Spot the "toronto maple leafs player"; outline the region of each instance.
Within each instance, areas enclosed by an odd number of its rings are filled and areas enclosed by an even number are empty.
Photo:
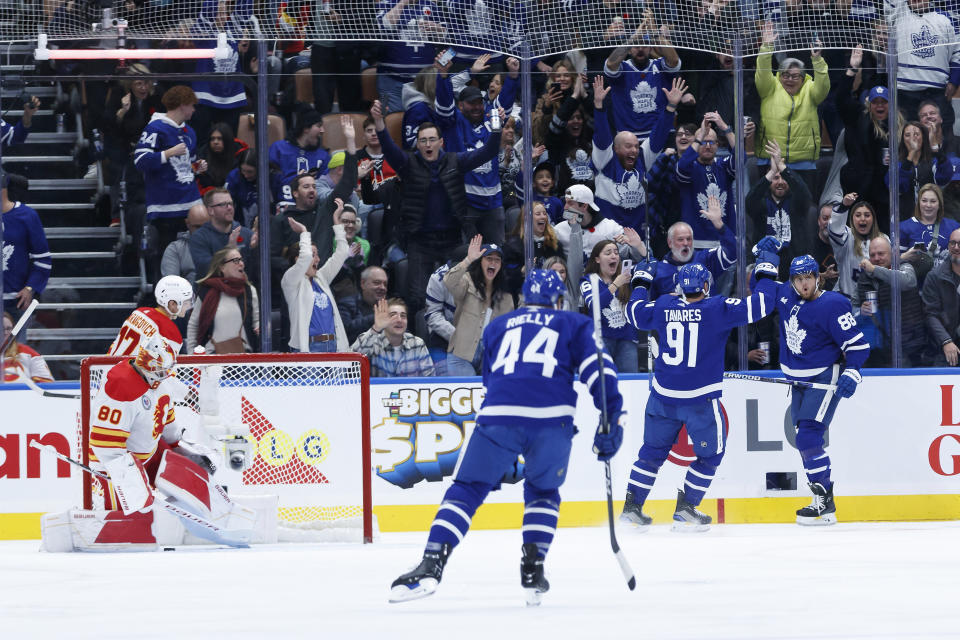
[[[652,521],[641,509],[681,429],[685,425],[697,455],[686,474],[683,488],[679,489],[674,517],[674,531],[706,531],[712,518],[697,509],[710,485],[725,452],[727,420],[719,401],[721,395],[725,347],[730,329],[762,319],[772,311],[778,260],[774,253],[771,260],[754,268],[760,280],[749,298],[710,297],[710,272],[700,263],[687,263],[676,272],[677,295],[664,295],[651,302],[649,289],[655,278],[656,263],[639,264],[631,280],[634,289],[626,311],[627,318],[637,329],[656,331],[660,346],[644,416],[643,442],[631,471],[621,521],[636,523],[644,530]]]
[[[555,271],[532,269],[523,284],[524,306],[492,320],[484,332],[483,383],[487,391],[474,430],[458,462],[452,486],[446,491],[430,530],[422,560],[416,568],[398,577],[392,585],[390,602],[399,602],[431,595],[436,589],[451,551],[464,539],[477,508],[521,453],[525,461],[523,534],[521,581],[529,605],[537,605],[549,586],[543,572],[543,562],[555,535],[561,498],[558,490],[565,480],[573,436],[578,432],[573,422],[577,397],[573,382],[578,380],[586,384],[598,409],[605,402],[611,432],[595,434],[594,450],[600,460],[608,460],[619,449],[625,420],[615,367],[608,355],[598,358],[589,317],[556,308],[566,288]],[[601,391],[601,375],[605,383],[605,398]]]
[[[859,370],[869,355],[869,345],[851,312],[849,299],[839,293],[819,290],[819,270],[817,261],[807,254],[792,259],[790,266],[788,283],[782,283],[777,287],[775,304],[780,320],[780,367],[788,379],[837,386],[833,389],[795,387],[792,394],[791,417],[797,431],[796,442],[813,496],[812,504],[797,511],[797,523],[805,525],[828,525],[836,522],[830,459],[825,450],[824,434],[829,426],[840,399],[852,396],[862,378]],[[778,250],[775,240],[768,236],[757,243],[759,265],[772,250]]]

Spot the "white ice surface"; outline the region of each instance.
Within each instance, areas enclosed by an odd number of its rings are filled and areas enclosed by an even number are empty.
[[[472,531],[452,556],[437,594],[422,600],[399,604],[387,603],[390,582],[418,562],[426,534],[384,534],[376,545],[312,544],[261,546],[246,550],[182,547],[173,552],[130,554],[46,554],[37,552],[38,541],[0,543],[0,638],[379,638],[551,640],[562,638],[819,638],[960,638],[960,522],[840,524],[824,528],[802,528],[796,525],[721,525],[704,534],[676,534],[659,525],[644,534],[618,529],[619,539],[638,578],[637,590],[628,591],[612,554],[606,528],[560,529],[547,561],[547,574],[552,586],[540,608],[525,608],[519,585],[520,531]]]

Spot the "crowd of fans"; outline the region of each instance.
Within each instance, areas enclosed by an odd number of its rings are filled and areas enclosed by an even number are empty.
[[[717,295],[735,292],[738,255],[738,235],[745,234],[748,247],[765,235],[776,236],[788,258],[809,253],[819,262],[822,288],[844,293],[871,343],[871,365],[887,366],[891,359],[891,283],[900,287],[903,358],[908,366],[957,365],[960,334],[960,146],[953,134],[952,94],[960,82],[960,45],[940,45],[921,73],[902,58],[898,87],[900,111],[890,114],[886,73],[858,42],[825,58],[818,34],[792,52],[782,48],[775,22],[757,22],[758,56],[748,59],[744,120],[734,116],[731,57],[673,48],[670,29],[645,12],[629,32],[610,18],[620,46],[538,58],[532,79],[536,101],[525,131],[518,59],[475,49],[451,50],[421,42],[287,42],[270,52],[271,112],[283,119],[287,136],[258,151],[237,138],[237,126],[254,102],[250,87],[237,80],[154,80],[155,73],[224,71],[253,75],[259,64],[247,40],[233,38],[234,57],[227,61],[132,63],[124,80],[102,83],[84,108],[85,126],[105,132],[105,181],[125,184],[127,225],[138,237],[150,279],[179,274],[195,284],[197,297],[185,334],[188,348],[200,344],[213,353],[259,350],[259,288],[268,277],[278,321],[272,348],[295,351],[360,351],[370,356],[376,376],[478,374],[483,326],[518,305],[530,216],[534,266],[558,270],[567,286],[566,307],[578,310],[594,293],[581,285],[592,272],[601,276],[604,336],[621,372],[644,371],[643,338],[628,326],[622,312],[634,263],[659,260],[651,295],[670,294],[676,267],[699,261],[711,271]],[[383,0],[377,21],[384,34],[430,32],[424,0]],[[747,332],[750,368],[770,368],[776,361],[776,330],[760,325]],[[897,29],[941,27],[944,17],[926,0],[911,0],[909,17]],[[257,154],[269,156],[270,211],[257,210]],[[889,164],[897,167],[899,246],[890,246]],[[524,203],[521,153],[527,136],[533,149],[533,198]],[[360,70],[376,65],[377,100],[364,100]],[[737,228],[735,181],[746,184],[746,229]],[[312,70],[312,103],[298,89],[301,69]],[[8,312],[23,306],[5,292],[19,292],[25,283],[11,282],[4,287]],[[202,18],[220,29],[230,18],[219,13]],[[269,251],[270,274],[258,272],[263,251]],[[897,158],[887,152],[890,134],[899,139]],[[269,247],[258,239],[269,224]],[[748,170],[737,175],[738,152]],[[323,118],[335,106],[345,116]],[[23,141],[10,131],[3,144]],[[345,141],[332,149],[327,138]]]

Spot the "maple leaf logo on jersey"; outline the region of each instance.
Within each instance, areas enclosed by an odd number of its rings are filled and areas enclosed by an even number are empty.
[[[214,71],[217,73],[227,73],[234,72],[237,68],[237,64],[239,60],[239,55],[236,49],[231,48],[231,52],[229,56],[223,59],[214,58]]]
[[[611,329],[617,329],[626,325],[627,321],[622,306],[617,298],[613,298],[610,303],[602,312],[607,321],[607,322]]]
[[[708,210],[708,200],[711,195],[719,199],[721,210],[724,212],[722,217],[726,217],[727,198],[728,198],[726,191],[720,189],[719,185],[714,182],[708,184],[705,192],[697,194],[697,199],[698,205],[701,210]]]
[[[2,271],[8,271],[8,263],[14,253],[16,247],[12,244],[4,244],[2,251]]]
[[[176,173],[176,179],[178,183],[188,184],[195,181],[195,176],[193,172],[191,159],[189,153],[181,155],[169,157],[167,161]]]
[[[637,172],[634,171],[629,173],[625,173],[620,183],[616,184],[616,191],[619,201],[619,206],[626,209],[633,209],[643,204],[645,197],[645,193]]]
[[[774,236],[783,243],[787,243],[791,241],[792,237],[792,232],[788,213],[783,208],[778,208],[776,212],[769,216],[767,220],[768,225],[772,228]]]
[[[798,355],[802,354],[802,343],[806,336],[806,330],[800,328],[796,315],[791,315],[789,319],[784,326],[787,343],[788,347],[792,353]]]
[[[656,106],[657,90],[644,80],[639,83],[631,90],[629,95],[631,100],[633,111],[636,113],[650,113],[656,111]]]
[[[590,159],[584,149],[577,149],[573,157],[567,157],[566,163],[570,171],[572,180],[578,181],[593,180],[595,176],[590,164]]]
[[[934,48],[938,42],[938,37],[934,35],[928,25],[925,25],[921,28],[920,33],[913,33],[910,35],[911,43],[913,46],[915,55],[921,58],[929,58],[935,56]]]

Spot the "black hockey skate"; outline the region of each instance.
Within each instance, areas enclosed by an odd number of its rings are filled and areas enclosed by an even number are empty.
[[[652,522],[652,518],[646,515],[642,511],[642,505],[635,502],[634,495],[631,491],[627,491],[623,510],[619,517],[620,522],[636,524],[638,531],[646,531],[649,526]]]
[[[796,511],[797,523],[802,525],[819,526],[829,525],[837,523],[832,486],[828,491],[819,483],[810,483],[809,486],[813,494],[813,499],[810,505]]]
[[[523,554],[520,567],[521,583],[525,593],[527,606],[537,606],[541,603],[542,595],[549,590],[549,583],[544,576],[543,559],[538,556],[538,549],[536,544],[529,543],[521,545]]]
[[[452,549],[449,544],[442,544],[437,551],[431,550],[425,551],[420,564],[415,568],[397,578],[391,585],[391,595],[389,601],[393,603],[407,601],[422,598],[433,594],[441,580],[444,567]]]
[[[703,513],[686,501],[684,491],[678,490],[677,504],[673,518],[674,522],[671,530],[677,532],[700,532],[707,531],[712,520],[710,516]]]

